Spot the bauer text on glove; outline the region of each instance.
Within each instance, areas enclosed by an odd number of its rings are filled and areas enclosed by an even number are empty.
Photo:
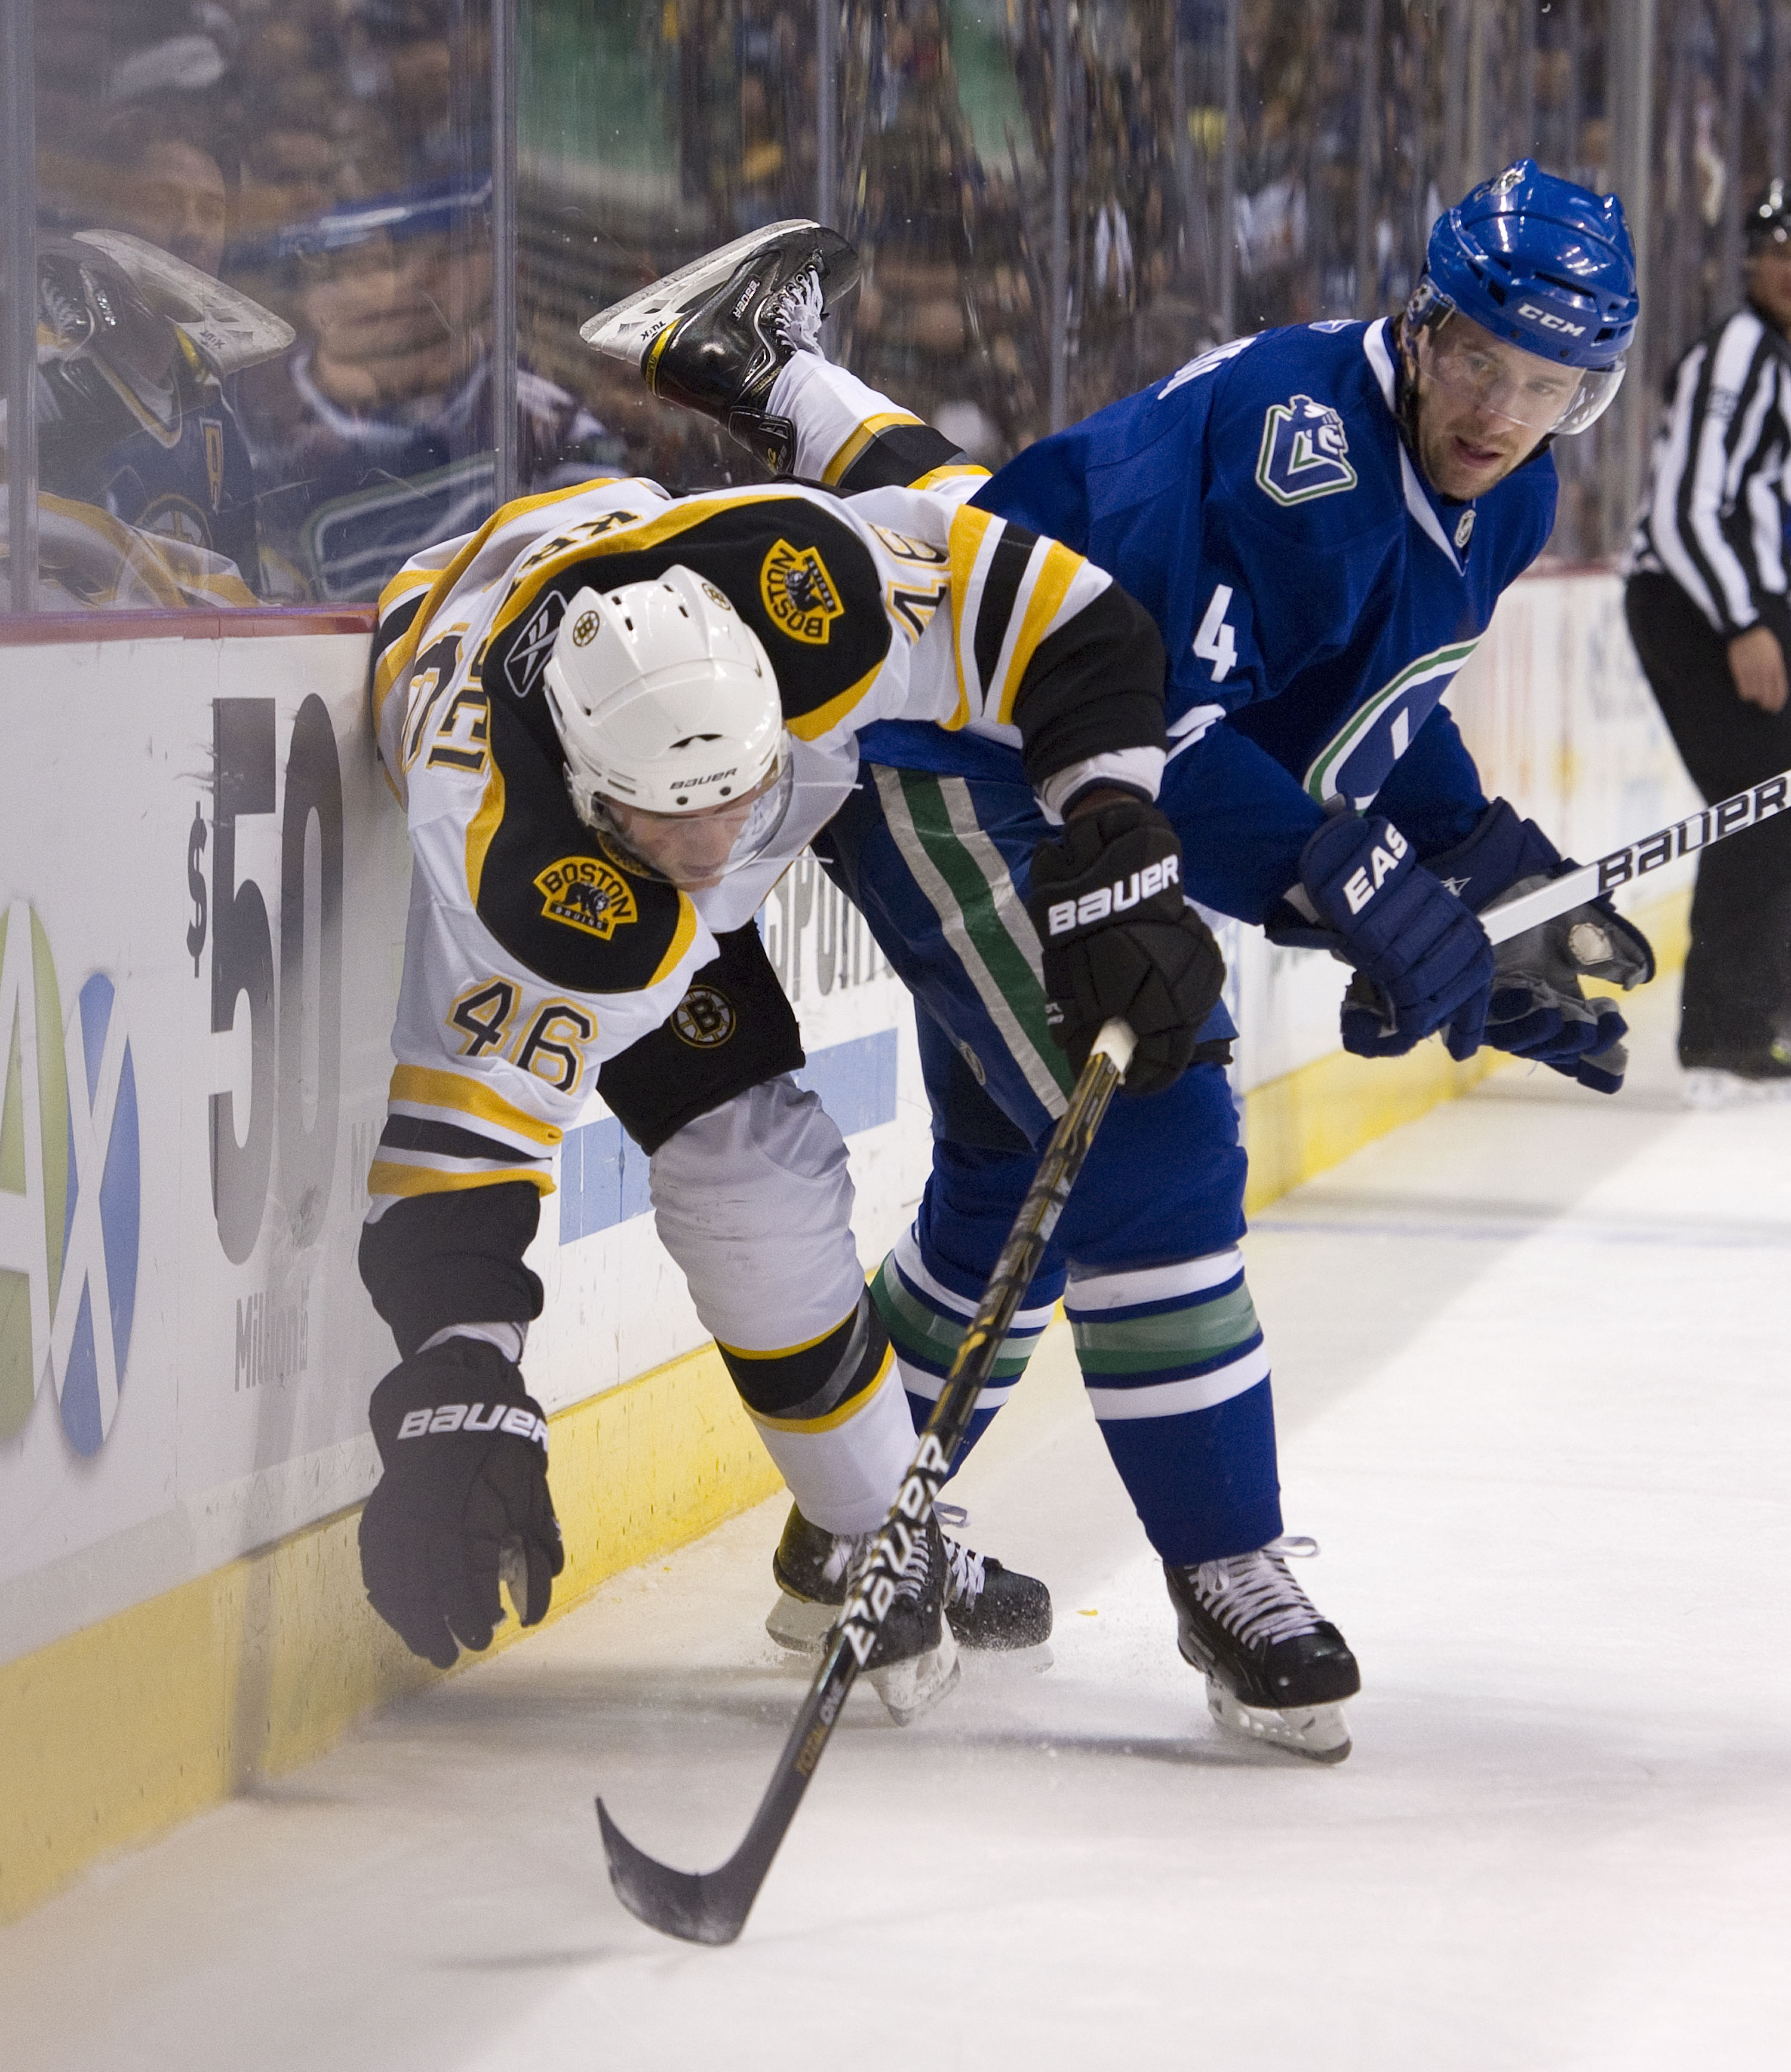
[[[364,1511],[359,1535],[364,1580],[372,1606],[415,1652],[444,1668],[454,1664],[458,1643],[475,1651],[487,1646],[503,1615],[498,1585],[507,1543],[520,1552],[528,1575],[523,1624],[533,1626],[545,1616],[565,1556],[547,1482],[547,1427],[539,1404],[526,1394],[520,1370],[489,1343],[456,1337],[401,1363],[374,1390],[368,1415],[384,1470]]]
[[[1221,997],[1225,964],[1210,932],[1183,897],[1180,844],[1169,821],[1155,806],[1140,799],[1116,799],[1070,820],[1060,838],[1041,844],[1033,856],[1028,907],[1042,945],[1043,980],[1051,1012],[1051,1034],[1078,1072],[1103,1023],[1115,1016],[1125,1021],[1138,1040],[1124,1091],[1142,1094],[1166,1089],[1195,1058],[1200,1030]]]

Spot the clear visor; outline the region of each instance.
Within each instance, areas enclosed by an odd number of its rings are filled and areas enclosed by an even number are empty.
[[[1543,358],[1501,339],[1440,300],[1416,327],[1415,350],[1421,376],[1489,419],[1519,426],[1537,434],[1570,435],[1586,430],[1604,413],[1621,384],[1625,362],[1597,369],[1576,368]]]
[[[776,764],[753,792],[725,804],[688,813],[668,814],[646,811],[594,792],[575,800],[582,817],[601,836],[626,868],[689,890],[706,890],[760,858],[773,845],[788,814],[794,791],[794,765],[785,739],[779,743]]]

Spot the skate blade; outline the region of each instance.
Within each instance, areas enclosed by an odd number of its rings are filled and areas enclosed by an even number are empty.
[[[839,1606],[799,1598],[783,1591],[765,1620],[765,1630],[772,1640],[791,1654],[819,1657],[838,1616]]]
[[[979,1676],[988,1674],[1007,1675],[1041,1674],[1054,1667],[1055,1658],[1049,1642],[1018,1648],[976,1647],[959,1637],[960,1657],[966,1667]]]
[[[1215,1722],[1227,1733],[1251,1741],[1275,1747],[1308,1760],[1328,1765],[1340,1763],[1349,1755],[1352,1745],[1341,1703],[1282,1709],[1253,1707],[1244,1704],[1215,1679],[1208,1679],[1208,1708]]]
[[[838,1615],[837,1606],[803,1599],[783,1592],[765,1619],[765,1631],[777,1645],[791,1655],[815,1659],[824,1652]],[[978,1646],[975,1642],[954,1634],[964,1665],[974,1664],[980,1674],[985,1667],[1004,1673],[1041,1673],[1053,1667],[1055,1658],[1048,1642],[1020,1647]]]
[[[1682,1092],[1683,1104],[1689,1109],[1703,1111],[1724,1109],[1791,1098],[1791,1079],[1750,1079],[1718,1068],[1697,1067],[1686,1070]]]
[[[906,1727],[939,1703],[959,1682],[961,1667],[957,1645],[948,1626],[943,1623],[940,1644],[927,1653],[865,1672],[894,1723]]]
[[[598,313],[581,327],[579,336],[593,350],[639,368],[644,354],[668,324],[692,303],[724,282],[750,253],[783,233],[819,228],[808,219],[787,219],[750,233],[722,246]]]

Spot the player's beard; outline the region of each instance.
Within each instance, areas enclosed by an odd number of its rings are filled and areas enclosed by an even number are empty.
[[[1403,318],[1399,324],[1399,417],[1406,444],[1432,488],[1448,500],[1467,504],[1489,491],[1545,445],[1551,435],[1477,405],[1452,393],[1421,369]]]
[[[1427,480],[1438,493],[1453,501],[1469,502],[1490,490],[1530,458],[1548,435],[1492,413],[1462,405],[1427,385],[1420,388],[1416,413],[1418,458]]]

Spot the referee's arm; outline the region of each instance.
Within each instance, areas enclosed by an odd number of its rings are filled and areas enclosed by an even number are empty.
[[[1788,436],[1781,395],[1786,369],[1781,345],[1754,310],[1744,308],[1685,357],[1676,372],[1657,451],[1647,529],[1659,561],[1725,639],[1738,696],[1770,713],[1783,709],[1789,697],[1785,660],[1777,635],[1761,621],[1760,598],[1785,594],[1782,512],[1777,484]]]

